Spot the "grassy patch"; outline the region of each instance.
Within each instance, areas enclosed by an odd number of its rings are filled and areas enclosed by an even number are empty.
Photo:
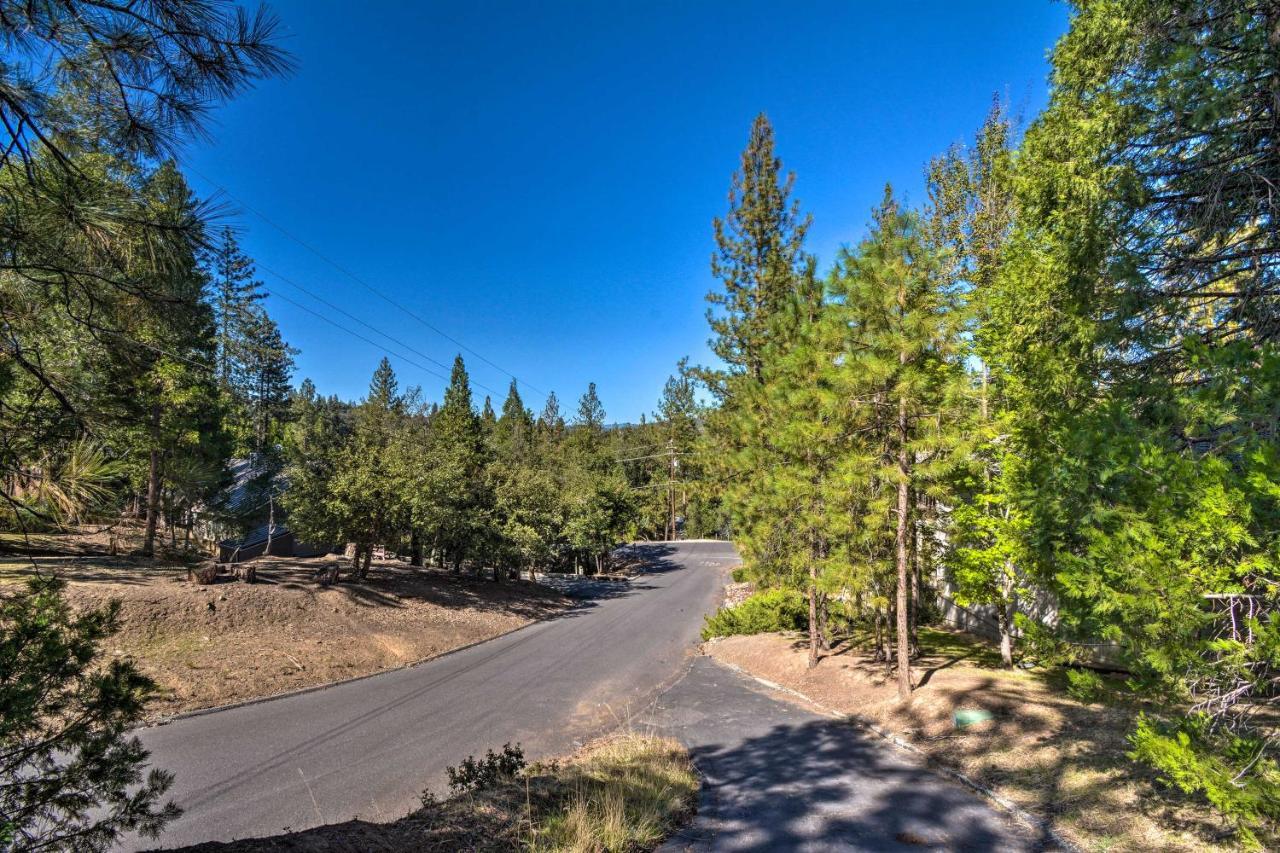
[[[576,760],[552,771],[563,802],[533,819],[527,846],[532,850],[611,851],[651,849],[691,814],[699,784],[686,751],[671,739],[630,735],[612,739],[590,749]]]

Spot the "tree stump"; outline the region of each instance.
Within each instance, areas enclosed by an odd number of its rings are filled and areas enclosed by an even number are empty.
[[[256,566],[251,562],[241,563],[236,565],[234,570],[236,578],[242,582],[252,584],[256,582]]]
[[[220,567],[219,564],[211,560],[205,560],[193,567],[188,568],[187,576],[189,580],[201,585],[207,585],[215,583],[219,574]]]
[[[339,563],[335,560],[329,565],[323,567],[317,571],[316,578],[319,585],[323,587],[327,587],[334,584],[338,581],[339,573]]]

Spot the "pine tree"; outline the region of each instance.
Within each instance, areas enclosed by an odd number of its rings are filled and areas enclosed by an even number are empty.
[[[569,442],[580,463],[589,468],[596,468],[605,463],[603,456],[605,411],[597,393],[596,384],[591,381],[586,392],[581,396],[570,434]]]
[[[798,202],[790,199],[795,175],[782,176],[782,162],[776,157],[773,128],[763,113],[756,118],[729,193],[730,211],[726,218],[713,221],[718,252],[712,258],[712,274],[722,282],[723,291],[710,294],[707,301],[724,309],[721,315],[709,310],[708,319],[715,337],[711,348],[733,373],[744,372],[757,381],[761,380],[765,347],[776,330],[771,328],[772,318],[788,304],[798,280],[812,268],[812,260],[803,252],[803,244],[811,219],[800,214]]]
[[[1016,210],[1013,176],[1012,125],[1003,106],[997,97],[969,152],[954,149],[931,163],[928,174],[931,208],[927,226],[934,243],[949,249],[948,275],[969,291],[970,323],[978,343],[971,358],[977,361],[974,404],[968,418],[971,450],[959,484],[961,499],[953,511],[951,576],[957,602],[963,606],[983,605],[992,607],[996,615],[1002,660],[1007,668],[1013,665],[1014,622],[1019,598],[1027,587],[1026,559],[1020,544],[1027,532],[1006,472],[1011,469],[1009,416],[999,392],[1005,383],[1000,370],[993,377],[983,340],[988,328],[986,302],[997,297],[995,287],[1007,252]]]
[[[368,395],[366,401],[372,406],[374,411],[391,411],[397,409],[401,404],[402,400],[399,392],[398,381],[388,359],[384,356],[381,360],[371,379]]]
[[[432,441],[436,450],[441,506],[438,539],[447,561],[456,572],[470,559],[481,556],[481,547],[489,534],[487,515],[491,502],[483,475],[485,462],[481,419],[474,410],[469,378],[461,355],[455,358],[450,383],[444,394],[444,402],[431,424]]]
[[[598,396],[595,382],[590,382],[587,390],[580,399],[577,414],[575,421],[575,426],[597,435],[602,431],[606,415],[602,404]]]
[[[495,427],[495,441],[501,456],[510,461],[523,462],[529,456],[534,426],[532,415],[525,407],[517,387],[516,381],[513,379]]]
[[[965,388],[961,346],[964,323],[960,287],[946,276],[936,249],[929,244],[917,214],[902,209],[886,187],[884,201],[875,212],[871,234],[855,251],[843,250],[830,284],[837,325],[844,335],[841,364],[844,386],[840,392],[856,402],[854,414],[872,427],[863,432],[862,451],[845,462],[854,470],[871,474],[887,512],[879,516],[886,532],[892,529],[896,630],[896,661],[899,696],[905,701],[911,697],[909,611],[913,537],[912,496],[933,486],[949,459],[947,451],[956,438],[949,428],[950,410],[962,399]]]
[[[262,310],[255,310],[246,326],[247,345],[243,349],[243,360],[240,366],[243,378],[241,385],[246,395],[245,401],[252,440],[251,449],[256,458],[274,460],[264,468],[276,468],[275,449],[280,440],[282,428],[288,416],[293,368],[293,356],[298,352],[283,340],[277,324]]]
[[[762,582],[804,586],[808,581],[794,576],[794,563],[783,556],[791,534],[772,502],[770,475],[781,465],[770,439],[769,364],[780,364],[823,295],[816,277],[816,261],[802,249],[810,218],[800,215],[798,203],[790,198],[795,176],[782,177],[782,166],[774,152],[773,130],[763,114],[756,119],[729,193],[730,211],[726,219],[714,221],[717,251],[712,260],[712,272],[721,282],[722,290],[708,295],[708,301],[724,310],[707,312],[713,333],[712,349],[728,367],[723,370],[700,369],[697,373],[719,403],[707,418],[704,441],[711,479],[723,484],[723,500],[730,513],[729,521],[750,571]]]
[[[224,227],[217,245],[209,254],[207,264],[209,269],[216,330],[218,376],[220,385],[224,392],[234,396],[236,392],[235,376],[246,355],[245,349],[251,340],[249,330],[253,327],[258,303],[265,297],[261,291],[262,283],[256,279],[253,261],[242,251],[231,227]]]
[[[405,493],[400,487],[393,446],[404,420],[404,401],[398,390],[398,382],[388,360],[384,356],[371,379],[368,395],[355,412],[353,431],[339,453],[332,480],[329,500],[330,518],[337,528],[329,532],[334,540],[355,542],[356,550],[353,565],[353,577],[358,581],[365,578],[370,568],[373,548],[401,530],[407,510]]]

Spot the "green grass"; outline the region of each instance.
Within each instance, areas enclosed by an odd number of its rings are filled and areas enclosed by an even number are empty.
[[[962,659],[975,666],[997,668],[1002,666],[999,651],[990,644],[975,638],[936,628],[920,627],[917,632],[921,655],[928,657],[940,657],[957,660]]]

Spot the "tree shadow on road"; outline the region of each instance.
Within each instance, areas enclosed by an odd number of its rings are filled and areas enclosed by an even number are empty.
[[[696,765],[706,778],[699,815],[692,826],[678,837],[673,849],[765,851],[807,849],[910,850],[933,849],[985,851],[1041,849],[1029,831],[1013,827],[970,792],[897,755],[850,726],[822,719],[805,723],[774,725],[769,731],[732,746],[706,745],[690,750]]]

